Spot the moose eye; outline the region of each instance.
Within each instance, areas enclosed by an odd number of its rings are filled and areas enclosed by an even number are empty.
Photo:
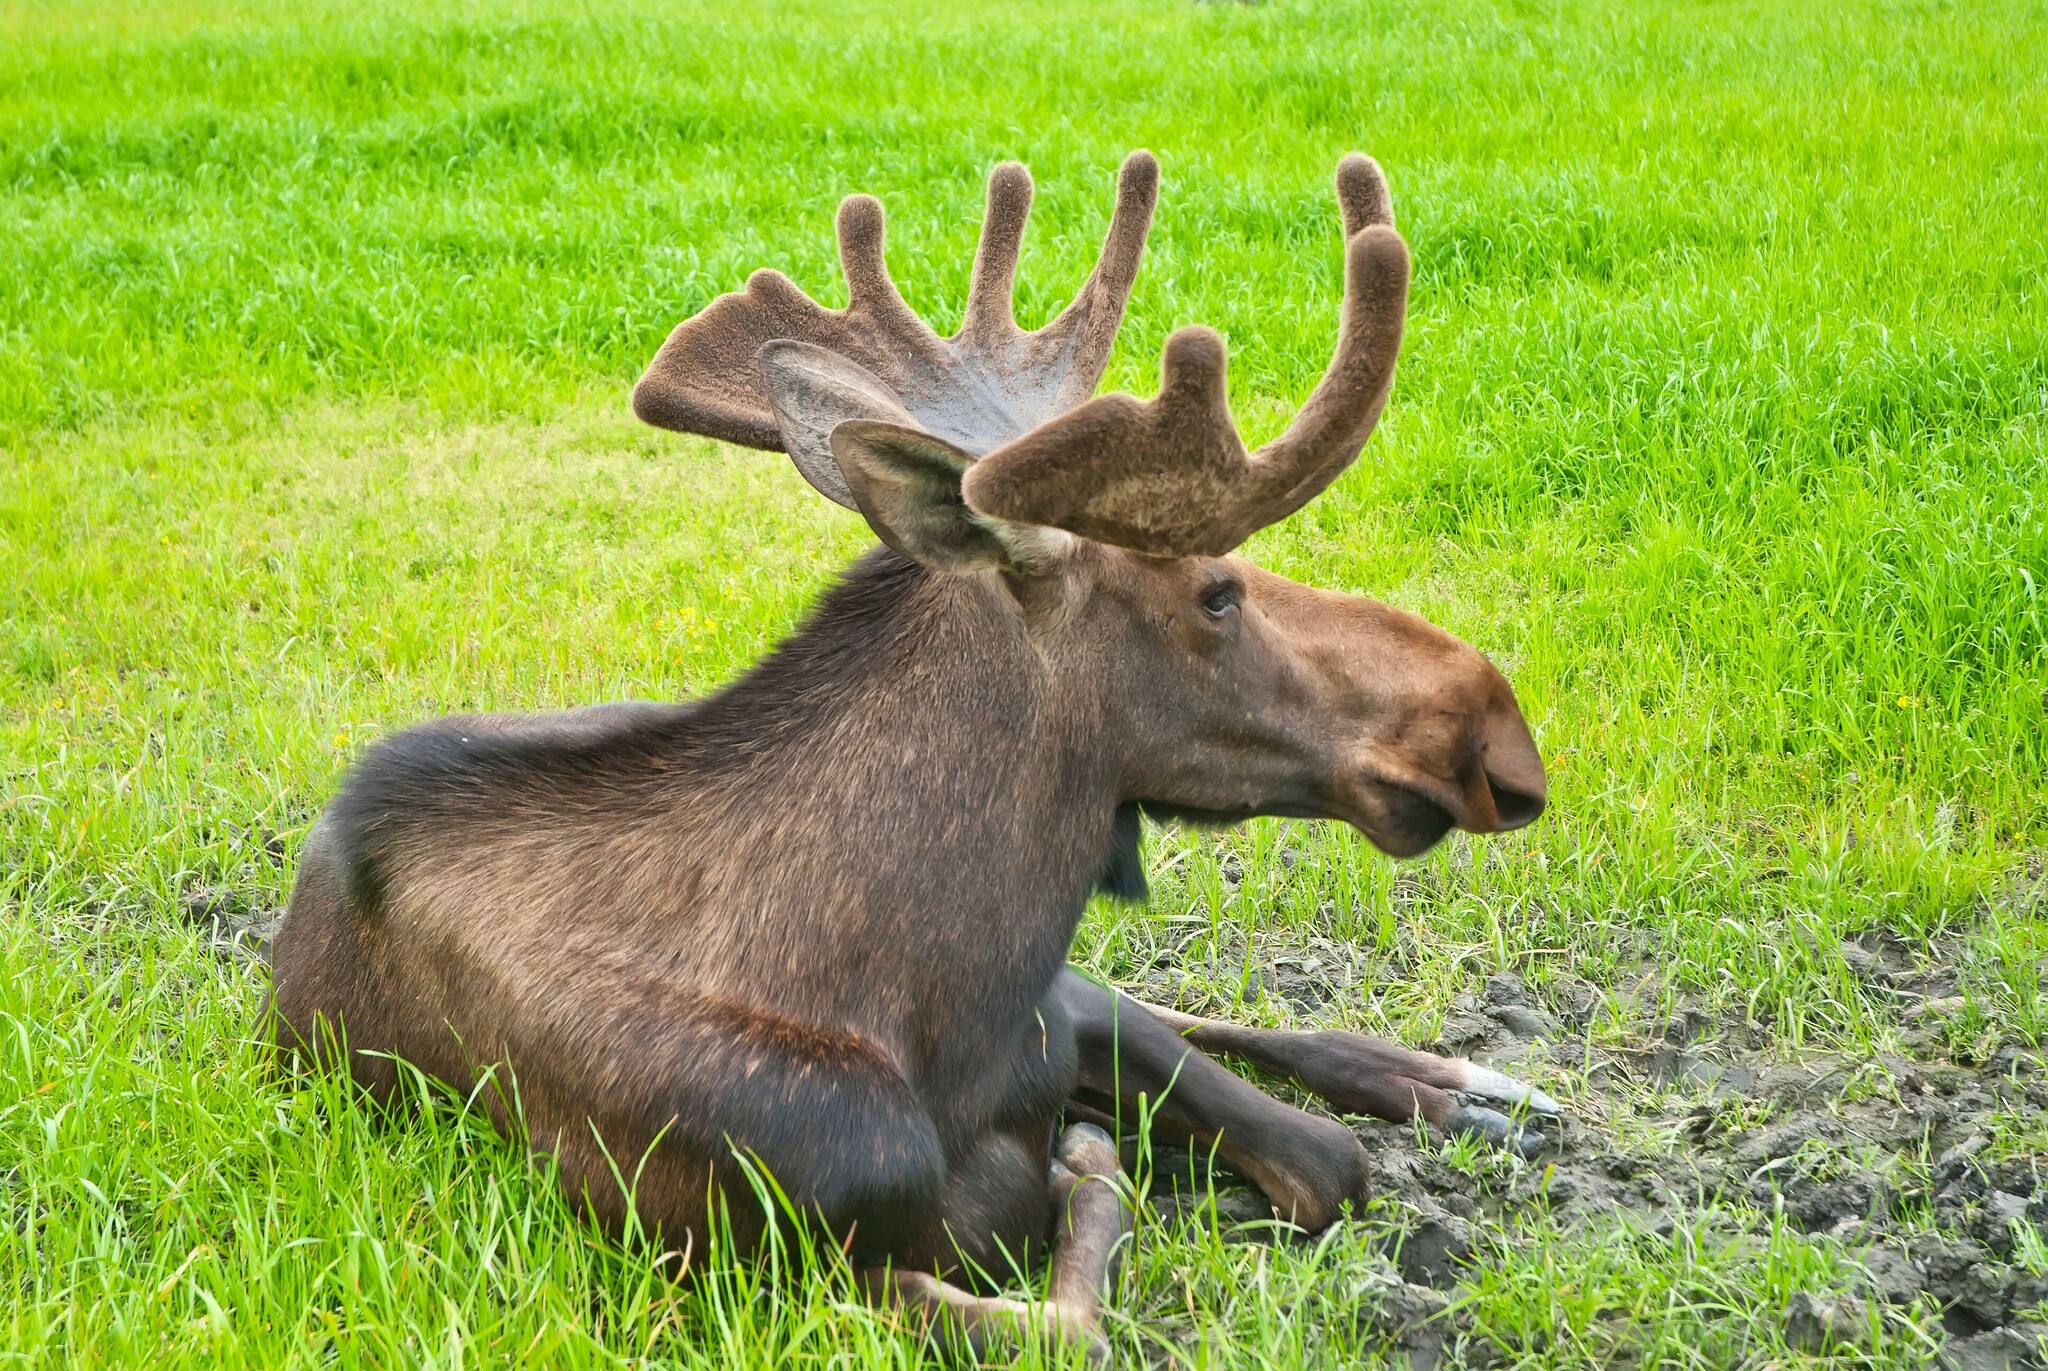
[[[1237,584],[1225,582],[1211,588],[1202,601],[1203,612],[1212,618],[1222,619],[1240,604],[1241,589]]]

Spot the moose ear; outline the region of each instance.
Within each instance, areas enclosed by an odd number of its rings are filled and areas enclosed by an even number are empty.
[[[829,444],[853,501],[875,533],[888,545],[913,560],[937,570],[964,571],[989,567],[1021,568],[1045,560],[1045,538],[1038,530],[1006,523],[972,512],[961,495],[961,481],[976,459],[953,444],[924,431],[881,420],[855,419],[839,423],[830,431]]]

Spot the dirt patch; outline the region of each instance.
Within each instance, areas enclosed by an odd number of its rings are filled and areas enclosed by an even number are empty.
[[[239,962],[268,962],[268,948],[282,921],[282,910],[267,907],[228,887],[196,886],[185,892],[178,909],[185,921],[199,930],[211,951]]]
[[[1447,1013],[1436,1049],[1535,1080],[1570,1101],[1561,1119],[1540,1121],[1544,1144],[1527,1165],[1458,1165],[1449,1151],[1418,1146],[1414,1128],[1354,1120],[1354,1130],[1372,1155],[1383,1205],[1392,1222],[1391,1272],[1404,1289],[1380,1303],[1394,1312],[1457,1293],[1472,1269],[1481,1226],[1507,1232],[1532,1214],[1588,1226],[1627,1222],[1666,1235],[1689,1214],[1710,1205],[1749,1215],[1758,1231],[1779,1220],[1844,1249],[1862,1268],[1848,1289],[1800,1293],[1785,1309],[1784,1337],[1795,1349],[1854,1348],[1871,1324],[1870,1304],[1931,1305],[1948,1337],[1943,1363],[1967,1367],[2043,1366],[2048,1299],[2048,1159],[2036,1143],[2048,1135],[2048,1077],[2039,1054],[2009,1047],[1972,1066],[1939,1055],[1939,1017],[1958,984],[1950,971],[1911,966],[1882,946],[1858,949],[1865,974],[1890,976],[1907,1005],[1905,1040],[1923,1054],[1776,1054],[1750,1026],[1702,1007],[1683,1007],[1645,1041],[1601,1046],[1588,1035],[1601,994],[1592,986],[1552,986],[1546,1006],[1514,975],[1494,975]],[[1419,1364],[1459,1325],[1450,1317],[1437,1343],[1416,1340],[1411,1319],[1389,1315],[1389,1345],[1409,1348]],[[1218,1218],[1264,1216],[1256,1194],[1232,1189],[1218,1200]],[[1283,994],[1298,970],[1293,954],[1258,975]],[[1170,1213],[1189,1203],[1170,1191],[1155,1202]]]

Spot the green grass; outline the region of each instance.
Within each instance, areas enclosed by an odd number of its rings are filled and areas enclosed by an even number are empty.
[[[1960,943],[1973,1051],[2043,1040],[2048,758],[2048,69],[2042,4],[1383,4],[536,4],[0,5],[0,1193],[1,1354],[25,1364],[163,1362],[910,1364],[917,1349],[825,1287],[754,1286],[743,1272],[684,1296],[652,1279],[646,1255],[597,1244],[515,1149],[453,1112],[385,1127],[330,1090],[281,1085],[247,1039],[261,978],[212,958],[177,910],[195,884],[281,902],[295,845],[349,758],[378,733],[451,708],[524,708],[705,690],[761,653],[867,536],[777,461],[634,427],[624,395],[668,327],[761,265],[841,299],[828,222],[840,194],[873,189],[891,206],[891,261],[912,303],[943,328],[958,317],[988,164],[1019,156],[1041,186],[1019,294],[1027,322],[1056,309],[1093,261],[1118,157],[1142,144],[1164,161],[1162,206],[1109,384],[1149,392],[1166,332],[1202,320],[1231,338],[1234,400],[1254,438],[1277,430],[1328,358],[1339,288],[1329,170],[1354,146],[1386,165],[1418,267],[1409,341],[1388,422],[1337,488],[1249,550],[1275,571],[1390,598],[1471,639],[1509,670],[1553,768],[1553,810],[1535,830],[1394,867],[1331,827],[1263,822],[1236,835],[1154,834],[1154,905],[1095,912],[1079,953],[1106,976],[1133,976],[1159,947],[1225,969],[1296,942],[1343,945],[1370,974],[1328,1017],[1426,1042],[1453,998],[1499,967],[1626,987],[1607,1032],[1641,1032],[1678,996],[1737,1007],[1784,1048],[1888,1046],[1900,1026],[1847,969],[1840,942],[1865,929]],[[1793,1234],[1620,1240],[1533,1224],[1499,1240],[1471,1293],[1477,1325],[1536,1364],[1784,1358],[1775,1310],[1840,1256]],[[1370,1225],[1310,1247],[1233,1247],[1200,1230],[1148,1236],[1125,1289],[1127,1351],[1179,1329],[1183,1362],[1318,1365]],[[1873,1356],[1907,1365],[1926,1351],[1909,1329]],[[1231,1012],[1278,1022],[1285,1006],[1252,998]]]

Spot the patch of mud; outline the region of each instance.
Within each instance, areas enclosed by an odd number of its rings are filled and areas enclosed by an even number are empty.
[[[1567,1101],[1562,1118],[1541,1120],[1544,1147],[1526,1164],[1456,1162],[1457,1150],[1419,1145],[1414,1127],[1352,1121],[1373,1159],[1382,1205],[1394,1224],[1389,1274],[1402,1287],[1375,1306],[1397,1310],[1448,1297],[1454,1307],[1483,1225],[1512,1234],[1514,1223],[1538,1214],[1591,1228],[1623,1220],[1664,1236],[1706,1206],[1747,1216],[1759,1235],[1776,1221],[1843,1248],[1862,1268],[1851,1289],[1803,1292],[1789,1302],[1782,1324],[1788,1345],[1809,1350],[1859,1346],[1871,1325],[1869,1303],[1912,1306],[1933,1315],[1947,1337],[1941,1364],[1969,1368],[2048,1366],[2048,1159],[2036,1144],[2048,1135],[2048,1079],[2040,1054],[2008,1047],[1975,1066],[1928,1054],[1945,1039],[1911,1027],[1946,1011],[1958,985],[1952,971],[1916,965],[1877,939],[1853,948],[1859,973],[1896,988],[1913,1053],[1777,1055],[1750,1026],[1701,1008],[1682,1008],[1644,1040],[1618,1045],[1588,1035],[1603,994],[1591,985],[1550,986],[1547,1006],[1514,975],[1495,975],[1451,1007],[1434,1048],[1537,1082]],[[1270,1219],[1256,1193],[1231,1189],[1217,1200],[1219,1220]],[[1286,998],[1295,967],[1281,959],[1261,975]],[[1168,1189],[1154,1204],[1172,1213],[1190,1202]],[[1395,1338],[1424,1364],[1422,1346]]]
[[[221,883],[195,883],[184,888],[175,910],[185,923],[199,930],[210,950],[239,963],[268,963],[268,946],[281,924],[284,909],[269,905],[249,891],[259,884],[250,874],[260,868],[280,872],[287,866],[289,846],[283,835],[261,824],[249,828],[228,821],[204,832],[206,841],[227,846],[239,853],[238,867],[248,889],[232,883],[235,874],[232,868]]]
[[[188,889],[182,897],[178,909],[185,922],[200,930],[209,948],[219,955],[241,963],[268,963],[269,944],[282,922],[282,911],[259,904],[231,888],[201,885]]]

